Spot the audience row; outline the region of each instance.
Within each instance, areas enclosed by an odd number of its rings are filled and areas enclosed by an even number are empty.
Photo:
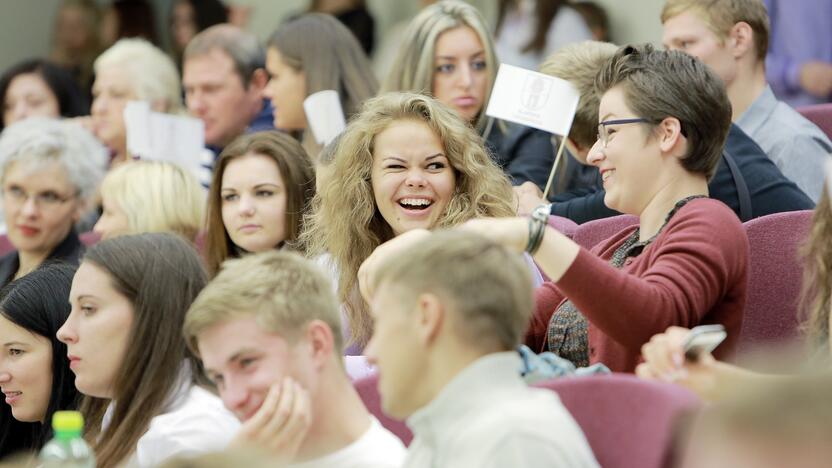
[[[805,254],[804,308],[809,311],[810,342],[828,356],[829,292],[825,286],[830,197],[822,176],[832,145],[823,133],[774,96],[764,77],[769,21],[760,0],[701,2],[668,0],[662,15],[666,48],[587,42],[562,47],[545,59],[540,72],[569,82],[581,97],[569,135],[554,136],[485,115],[498,65],[493,39],[480,12],[464,2],[447,0],[425,8],[409,25],[395,67],[379,87],[359,41],[333,16],[310,12],[282,23],[263,48],[253,36],[230,24],[215,25],[194,36],[182,50],[182,78],[169,56],[142,39],[122,39],[96,58],[91,116],[80,116],[57,96],[67,77],[37,61],[4,82],[4,121],[19,119],[0,134],[0,179],[10,252],[0,259],[0,385],[5,395],[0,455],[39,449],[52,435],[48,422],[56,410],[80,409],[99,466],[155,466],[171,458],[222,449],[259,450],[273,463],[289,466],[599,466],[585,435],[554,392],[526,387],[520,372],[529,353],[555,354],[549,365],[608,370],[681,383],[706,399],[721,400],[736,383],[776,380],[731,364],[743,324],[749,277],[749,242],[741,222],[772,213],[817,208]],[[204,123],[206,148],[213,152],[210,182],[174,164],[128,152],[124,108],[131,100],[146,100],[155,111],[177,115],[187,112]],[[368,411],[351,381],[349,362],[374,365],[384,412],[406,420],[415,437],[408,449]],[[636,223],[588,249],[548,224],[553,214],[583,222],[620,213],[636,216]],[[303,102],[322,89],[337,91],[347,129],[326,145],[315,137]],[[720,324],[728,336],[712,353],[684,356],[691,327]],[[702,414],[693,431],[728,427],[717,409]],[[48,87],[56,99],[33,103],[19,87]],[[560,175],[553,198],[541,192],[552,168]],[[78,233],[89,229],[102,237],[86,251]],[[555,169],[555,147],[562,142],[568,152]],[[503,34],[518,24],[507,6]],[[694,436],[692,447],[706,447],[711,438]],[[684,463],[704,467],[696,450]]]

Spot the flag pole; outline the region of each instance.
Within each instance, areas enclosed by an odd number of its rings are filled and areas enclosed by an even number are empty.
[[[548,200],[548,195],[551,188],[556,170],[562,157],[566,139],[568,137],[564,136],[561,139],[555,161],[550,172],[546,186],[542,196],[543,200]]]

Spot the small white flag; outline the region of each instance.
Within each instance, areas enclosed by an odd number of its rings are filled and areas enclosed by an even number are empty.
[[[544,74],[501,63],[490,98],[486,113],[490,116],[543,130],[549,133],[563,136],[568,135],[580,97],[578,91],[567,81]]]
[[[152,111],[148,103],[140,101],[129,101],[124,110],[124,118],[126,130],[127,149],[129,154],[140,159],[167,161],[178,165],[191,172],[201,180],[203,176],[202,160],[204,159],[204,125],[201,120],[189,117],[160,113]]]
[[[340,134],[345,129],[346,125],[339,95],[335,90],[324,90],[309,95],[304,101],[304,109],[308,123],[316,142],[322,145],[328,144]]]

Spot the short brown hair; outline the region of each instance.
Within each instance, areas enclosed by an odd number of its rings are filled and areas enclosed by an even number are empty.
[[[597,139],[598,119],[598,113],[600,97],[595,88],[595,76],[604,64],[615,54],[618,47],[612,44],[594,41],[586,41],[576,44],[566,45],[551,55],[540,65],[540,72],[552,76],[568,81],[576,88],[580,96],[579,104],[575,114],[569,137],[582,146],[591,147]]]
[[[513,350],[519,344],[528,326],[534,304],[532,281],[528,266],[519,254],[512,253],[499,244],[482,236],[466,232],[449,230],[437,232],[410,249],[406,255],[384,262],[377,271],[376,280],[383,287],[392,287],[403,293],[402,303],[413,301],[418,295],[428,292],[435,294],[448,304],[454,316],[451,322],[455,334],[471,345],[481,349]]]
[[[627,105],[638,116],[653,124],[657,124],[670,117],[680,120],[682,134],[687,138],[688,152],[680,162],[688,172],[704,174],[709,180],[716,171],[731,123],[731,106],[722,81],[700,61],[683,52],[655,50],[651,44],[622,46],[602,68],[596,77],[596,90],[599,96],[618,86],[622,87]]]
[[[208,328],[221,322],[243,316],[254,315],[258,324],[290,341],[295,339],[306,324],[313,320],[320,320],[327,324],[332,331],[336,349],[340,351],[343,345],[339,307],[332,284],[322,271],[310,261],[296,253],[281,251],[269,251],[224,262],[220,272],[202,291],[190,306],[184,321],[184,336],[189,347],[194,353],[198,353],[198,335]]]
[[[661,24],[674,17],[687,11],[691,11],[703,20],[711,31],[721,39],[726,39],[732,27],[739,22],[745,22],[750,26],[753,32],[756,58],[760,61],[764,61],[767,55],[770,32],[769,16],[762,0],[668,0],[661,13]]]
[[[287,192],[287,200],[285,225],[286,229],[285,244],[296,248],[295,242],[301,230],[302,219],[315,191],[315,178],[314,165],[305,150],[296,140],[284,133],[276,131],[266,131],[241,135],[224,149],[215,163],[208,199],[207,222],[207,232],[205,246],[205,255],[210,275],[215,275],[223,261],[230,256],[235,256],[236,249],[223,223],[222,212],[221,184],[225,169],[232,160],[251,154],[263,155],[274,160],[278,168]]]
[[[215,50],[221,51],[231,59],[236,73],[240,79],[243,87],[247,90],[252,80],[256,70],[265,68],[265,52],[255,35],[231,24],[217,24],[206,29],[197,34],[187,45],[183,57],[183,63],[195,57],[206,55]],[[229,108],[230,112],[236,111]]]

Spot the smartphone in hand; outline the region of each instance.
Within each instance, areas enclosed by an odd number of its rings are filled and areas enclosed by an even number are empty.
[[[714,325],[701,325],[693,328],[684,343],[683,349],[687,360],[696,361],[702,353],[710,353],[728,336],[723,325],[716,324]]]

